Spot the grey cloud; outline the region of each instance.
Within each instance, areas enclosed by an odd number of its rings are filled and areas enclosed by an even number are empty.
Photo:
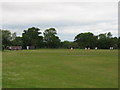
[[[90,31],[96,34],[109,31],[113,32],[114,35],[117,35],[117,21],[118,17],[117,13],[117,3],[94,3],[76,2],[72,1],[74,2],[64,2],[56,3],[58,2],[48,3],[25,3],[27,2],[21,3],[2,3],[3,17],[3,26],[2,24],[3,29],[8,29],[12,30],[12,32],[16,31],[20,36],[23,31],[23,30],[33,26],[38,27],[42,30],[42,32],[47,28],[51,27],[55,27],[58,31],[59,34],[58,34],[62,40],[67,40],[65,39],[72,40],[73,40],[74,36],[80,32],[85,32]]]

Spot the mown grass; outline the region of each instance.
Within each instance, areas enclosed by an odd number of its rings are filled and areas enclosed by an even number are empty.
[[[11,51],[5,51],[2,53],[3,57],[3,87],[6,88],[117,88],[118,86],[118,51],[116,50],[80,50],[76,49],[72,50],[64,49],[42,49],[38,50],[31,50]]]
[[[0,50],[0,89],[2,89],[2,52]]]

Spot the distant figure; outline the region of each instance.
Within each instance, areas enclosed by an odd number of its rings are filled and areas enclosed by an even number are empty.
[[[90,50],[90,48],[87,49]]]
[[[113,50],[113,47],[110,47],[110,50]]]
[[[27,50],[29,50],[29,46],[27,46]]]
[[[9,50],[12,50],[12,47],[10,45]]]
[[[113,50],[113,47],[110,48]]]
[[[95,51],[96,50],[99,48],[95,47]]]
[[[84,49],[87,50],[87,48]]]
[[[73,48],[70,49],[73,50]]]

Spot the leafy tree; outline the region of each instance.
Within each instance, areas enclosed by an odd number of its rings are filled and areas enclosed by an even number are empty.
[[[72,42],[72,46],[71,47],[75,48],[79,48],[79,46],[77,42]]]
[[[12,45],[17,46],[23,46],[23,42],[22,37],[17,37],[12,41]]]
[[[1,33],[2,31],[2,45],[5,47],[11,44],[11,38],[12,40],[11,33],[9,30],[0,30]]]
[[[93,35],[95,34],[88,32],[86,33],[81,33],[76,36],[74,40],[76,41],[74,42],[77,42],[80,47],[80,48],[84,48],[86,47],[89,48],[87,47],[94,48],[96,46],[97,40],[98,37],[96,36]]]
[[[37,48],[46,48],[44,47],[51,48],[56,48],[60,47],[65,48],[83,48],[87,47],[88,49],[88,47],[93,48],[98,47],[100,49],[109,49],[110,47],[119,48],[120,48],[120,36],[119,38],[115,37],[112,37],[112,36],[111,32],[100,34],[97,36],[96,37],[93,33],[89,32],[85,33],[81,33],[76,36],[75,36],[74,40],[76,41],[72,42],[68,41],[60,42],[59,36],[58,38],[57,34],[57,30],[56,32],[55,28],[50,28],[45,30],[43,34],[44,34],[44,37],[39,35],[42,33],[38,31],[40,31],[40,29],[38,28],[33,27],[29,28],[22,33],[22,37],[17,37],[16,32],[12,33],[8,30],[0,30],[0,45],[3,45],[1,46],[0,47],[6,48],[4,47],[8,46],[12,46],[10,45],[19,46],[24,46],[22,47],[31,46],[35,46]]]
[[[120,36],[118,39],[118,47],[120,50]]]
[[[12,41],[17,37],[16,32],[15,32],[11,34],[11,41]]]
[[[65,48],[71,48],[71,42],[67,41],[63,41],[65,42],[62,42],[62,47]]]
[[[37,48],[44,48],[45,46],[43,39],[43,36],[40,36],[38,37]]]
[[[108,38],[112,38],[112,36],[111,32],[108,32],[107,35]]]
[[[65,48],[69,48],[67,49],[74,48],[78,48],[79,47],[78,43],[75,42],[65,41],[63,42],[62,43],[62,47]]]
[[[106,38],[106,33],[102,34],[100,34],[98,35],[98,39],[101,39]]]
[[[55,29],[56,28],[48,28],[50,29],[46,29],[43,34],[44,34],[44,40],[47,48],[58,48],[60,45],[60,40],[58,36],[56,36],[57,32]]]
[[[22,33],[22,38],[24,47],[29,46],[33,46],[37,47],[39,42],[40,45],[39,40],[41,43],[42,39],[41,37],[43,37],[38,35],[42,33],[38,31],[41,29],[33,27],[32,28],[28,28],[28,30],[24,30],[24,33]]]
[[[112,46],[116,49],[118,48],[118,38],[117,37],[113,37],[112,39],[111,37],[112,42]]]
[[[112,37],[112,35],[109,31],[108,33],[100,34],[98,36],[98,45],[97,43],[98,48],[103,49],[109,49],[109,48],[114,46],[114,41]]]

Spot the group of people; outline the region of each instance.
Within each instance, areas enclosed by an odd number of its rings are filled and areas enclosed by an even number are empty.
[[[115,48],[111,47],[110,46],[110,50],[113,50]],[[85,50],[90,50],[89,46],[88,48],[85,48]],[[97,48],[99,47],[95,47],[95,50],[99,49]],[[70,49],[73,50],[73,48]]]

